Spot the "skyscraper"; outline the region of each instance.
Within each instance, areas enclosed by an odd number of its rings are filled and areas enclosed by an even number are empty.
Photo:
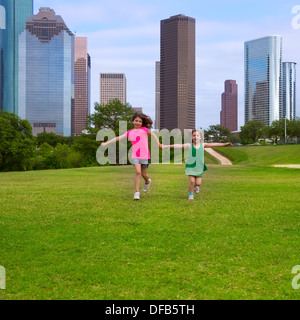
[[[235,80],[226,80],[224,85],[225,89],[224,93],[222,93],[222,108],[220,114],[220,125],[225,127],[227,128],[231,131],[237,131],[238,129],[238,116],[237,118],[238,112],[238,85],[237,85]]]
[[[274,120],[279,120],[282,112],[281,99],[281,93],[282,51],[282,40],[281,36],[268,36],[265,37],[245,42],[244,50],[245,48],[245,123],[252,120],[259,120],[269,127]]]
[[[285,117],[289,120],[294,120],[296,116],[296,63],[292,62],[284,62],[282,65],[283,70],[282,85],[282,93],[283,113],[282,117],[285,118]]]
[[[87,121],[87,116],[90,111],[90,78],[91,60],[89,55],[87,51],[87,37],[79,37],[75,36],[75,65],[74,81],[75,87],[75,97],[74,106],[72,110],[72,135],[80,135],[82,131],[86,125]]]
[[[178,128],[182,131],[185,129],[191,129],[195,128],[195,19],[182,15],[177,15],[161,21],[161,40],[160,63],[160,129],[166,128],[170,130]]]
[[[119,99],[123,105],[127,103],[126,98],[126,77],[124,73],[100,73],[100,104],[106,104],[111,100],[115,99]]]
[[[39,13],[28,18],[26,22],[26,28],[19,37],[19,116],[29,121],[33,128],[33,133],[36,134],[42,131],[54,131],[58,134],[66,136],[71,136],[71,112],[74,101],[74,36],[64,22],[61,16],[55,14],[54,10],[47,8],[40,8]]]
[[[18,114],[18,77],[19,73],[18,64],[18,55],[19,49],[18,44],[20,33],[25,29],[26,23],[26,19],[33,14],[33,0],[0,0],[2,14],[4,11],[6,15],[6,21],[5,29],[0,28],[0,110],[4,110]]]
[[[156,61],[155,66],[155,128],[158,129],[160,128],[160,61]]]

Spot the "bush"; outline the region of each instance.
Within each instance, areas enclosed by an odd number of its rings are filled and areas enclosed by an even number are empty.
[[[12,113],[5,111],[0,111],[0,171],[14,171],[27,170],[31,169],[32,165],[32,158],[34,155],[36,144],[36,140],[32,133],[32,128],[30,124],[27,120],[22,120],[16,115]]]

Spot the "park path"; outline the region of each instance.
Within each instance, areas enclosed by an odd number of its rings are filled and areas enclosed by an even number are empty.
[[[274,167],[285,167],[292,168],[296,168],[300,169],[300,165],[298,164],[286,164],[284,165],[274,165]]]
[[[232,165],[232,162],[228,159],[223,156],[211,148],[205,148],[205,152],[206,151],[218,160],[223,165]]]

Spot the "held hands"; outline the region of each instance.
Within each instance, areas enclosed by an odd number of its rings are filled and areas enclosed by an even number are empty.
[[[234,145],[230,142],[226,143],[226,146],[232,146]]]
[[[163,150],[164,150],[169,147],[167,145],[159,144],[159,148]]]
[[[100,145],[101,147],[105,147],[106,145],[105,141],[104,143],[103,141]]]

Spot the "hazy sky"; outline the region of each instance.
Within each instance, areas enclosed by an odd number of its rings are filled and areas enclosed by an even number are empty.
[[[88,38],[88,50],[92,59],[92,90],[91,94],[92,108],[95,102],[99,102],[99,72],[116,72],[125,73],[127,80],[127,100],[134,107],[142,107],[144,112],[155,120],[155,61],[160,60],[160,20],[168,18],[173,15],[182,14],[192,17],[196,19],[196,111],[197,127],[207,128],[211,125],[220,123],[221,95],[224,90],[224,81],[228,79],[236,80],[238,84],[238,96],[239,126],[244,125],[244,42],[250,40],[270,35],[281,35],[283,39],[283,61],[300,62],[300,29],[293,28],[292,19],[300,21],[292,10],[294,6],[300,5],[300,1],[292,0],[205,0],[153,0],[149,1],[137,0],[111,0],[107,1],[95,0],[34,0],[34,10],[37,14],[39,7],[49,7],[55,10],[57,15],[61,15],[69,29],[74,33]],[[297,84],[297,116],[300,116],[300,80]],[[300,67],[297,64],[297,74]]]

